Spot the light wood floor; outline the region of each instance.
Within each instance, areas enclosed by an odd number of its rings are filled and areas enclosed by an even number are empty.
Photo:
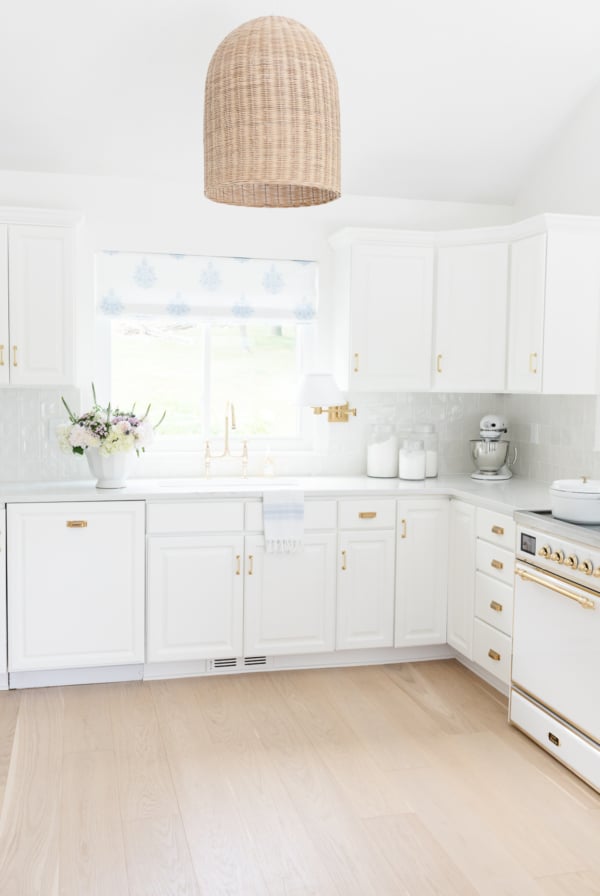
[[[600,893],[600,798],[506,722],[506,703],[498,694],[453,660],[419,664],[334,670],[265,673],[170,681],[53,688],[0,694],[0,895],[5,896],[305,896],[586,896]]]

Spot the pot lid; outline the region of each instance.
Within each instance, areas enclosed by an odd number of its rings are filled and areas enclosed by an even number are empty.
[[[590,478],[583,476],[576,479],[567,479],[552,481],[551,490],[580,494],[600,494],[600,480]]]

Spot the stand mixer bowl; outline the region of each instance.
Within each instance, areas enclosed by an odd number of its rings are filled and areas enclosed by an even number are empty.
[[[507,462],[510,442],[506,440],[498,440],[476,439],[470,440],[471,450],[471,457],[478,471],[486,474],[493,475],[499,471]]]

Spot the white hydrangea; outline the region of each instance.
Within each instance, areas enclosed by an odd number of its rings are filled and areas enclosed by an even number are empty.
[[[125,432],[123,427],[117,424],[111,430],[107,438],[100,444],[99,453],[106,456],[125,451],[135,450],[135,438],[133,434]]]
[[[154,427],[147,421],[142,421],[135,431],[136,450],[140,450],[149,446],[154,440]]]
[[[85,427],[79,425],[75,425],[70,428],[71,430],[68,438],[69,444],[73,447],[79,447],[83,448],[96,447],[100,446],[100,438]]]
[[[65,453],[72,453],[72,446],[69,440],[70,433],[72,428],[70,424],[60,424],[56,429],[56,433],[60,449]]]

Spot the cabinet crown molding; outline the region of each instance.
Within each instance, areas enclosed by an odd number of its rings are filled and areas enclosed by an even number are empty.
[[[84,217],[81,211],[74,209],[37,208],[21,206],[0,206],[0,224],[17,224],[51,226],[73,226],[82,222]]]

